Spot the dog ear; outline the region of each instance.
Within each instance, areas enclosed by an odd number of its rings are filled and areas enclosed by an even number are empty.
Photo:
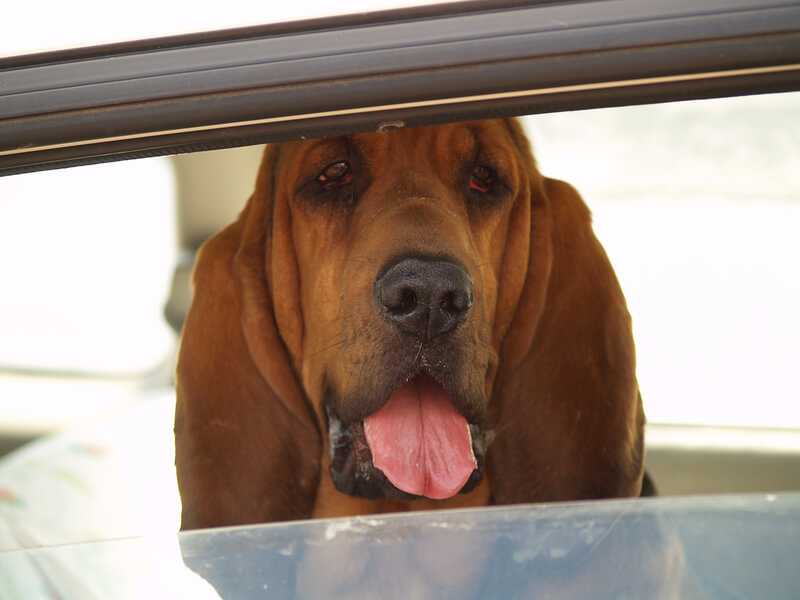
[[[274,203],[272,178],[276,151],[269,147],[264,156],[255,191],[237,221],[209,240],[199,252],[194,273],[195,296],[184,326],[177,370],[177,401],[175,425],[177,476],[182,503],[182,529],[304,518],[310,515],[319,478],[320,436],[314,418],[293,371],[283,338],[276,323],[269,278]]]
[[[495,379],[489,411],[489,426],[496,435],[486,455],[494,502],[509,503],[639,495],[642,479],[644,417],[635,374],[635,355],[630,318],[623,295],[608,257],[592,231],[590,212],[576,191],[564,182],[542,178],[528,152],[530,205],[527,239],[509,241],[527,249],[525,279],[518,302],[500,350],[501,365]],[[521,151],[528,153],[526,141],[519,130],[514,136]]]

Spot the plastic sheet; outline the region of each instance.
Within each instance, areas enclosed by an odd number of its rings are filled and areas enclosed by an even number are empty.
[[[225,598],[461,598],[501,599],[518,598],[600,599],[609,598],[800,598],[800,493],[771,495],[638,499],[367,516],[184,532],[176,536],[122,540],[0,553],[0,586],[23,567],[30,581],[17,581],[20,590],[57,593],[60,598],[220,597]],[[8,585],[0,591],[14,593]]]

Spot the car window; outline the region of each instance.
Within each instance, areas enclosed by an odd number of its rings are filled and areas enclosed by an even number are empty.
[[[533,116],[526,118],[542,172],[572,182],[581,191],[594,214],[595,228],[619,276],[632,314],[637,350],[637,370],[649,420],[655,422],[800,428],[800,388],[794,374],[800,362],[800,280],[798,273],[800,210],[800,95],[794,93],[686,102]]]
[[[650,423],[800,427],[799,391],[793,368],[800,363],[800,319],[793,308],[800,304],[800,281],[794,274],[800,243],[794,233],[800,226],[800,174],[796,168],[800,143],[800,109],[797,93],[534,115],[524,118],[542,173],[575,184],[593,211],[595,228],[614,265],[628,299],[637,346],[638,374]],[[163,313],[176,263],[175,176],[185,201],[204,195],[211,214],[185,205],[180,212],[183,225],[196,231],[182,242],[191,247],[233,218],[246,199],[255,177],[260,147],[151,159],[1,178],[2,269],[9,288],[0,301],[0,364],[7,368],[95,373],[142,372],[164,361],[175,348]]]
[[[164,306],[169,293],[177,253],[175,221],[175,181],[170,159],[158,158],[64,169],[0,178],[0,433],[0,454],[46,432],[78,426],[137,402],[154,386],[169,385],[177,335],[165,319]]]
[[[163,303],[168,294],[176,252],[174,177],[169,159],[123,162],[0,178],[0,276],[4,282],[0,303],[0,368],[60,373],[109,374],[142,373],[159,365],[173,348],[174,335],[164,322]]]

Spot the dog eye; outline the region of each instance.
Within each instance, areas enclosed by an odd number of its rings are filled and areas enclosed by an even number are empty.
[[[346,161],[339,161],[327,165],[319,174],[316,179],[324,189],[331,190],[351,182],[352,176],[349,163]]]
[[[470,185],[470,189],[483,193],[487,193],[493,190],[496,180],[496,174],[491,168],[481,165],[474,168],[471,174]]]

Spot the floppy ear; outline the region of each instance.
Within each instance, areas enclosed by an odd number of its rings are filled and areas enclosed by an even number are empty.
[[[177,370],[177,401],[175,427],[177,476],[182,503],[182,529],[304,518],[310,516],[319,479],[320,438],[314,419],[296,378],[275,320],[267,272],[271,253],[273,197],[272,174],[276,151],[270,147],[265,154],[255,191],[237,221],[206,242],[199,252],[194,274],[195,296],[184,326]]]
[[[494,502],[508,503],[640,495],[642,477],[644,417],[635,374],[635,356],[630,319],[623,294],[606,254],[592,231],[590,212],[576,191],[566,183],[540,177],[520,131],[514,136],[521,151],[527,155],[530,186],[529,240],[508,241],[528,247],[527,272],[516,310],[501,347],[501,365],[496,378],[489,410],[489,424],[496,436],[486,455]]]

